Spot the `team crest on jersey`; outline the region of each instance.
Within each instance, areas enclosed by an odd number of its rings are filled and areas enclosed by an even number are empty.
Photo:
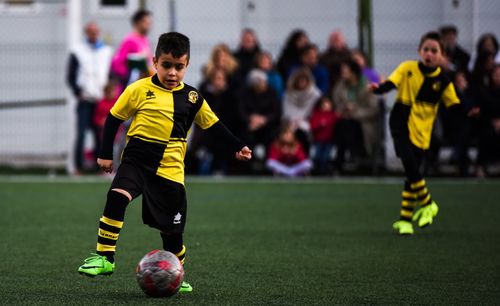
[[[441,88],[441,82],[437,81],[438,82],[434,82],[432,85],[432,89],[435,91],[439,91]]]
[[[189,102],[193,103],[194,105],[198,99],[198,93],[195,91],[190,91],[188,94],[188,98]]]
[[[156,98],[156,97],[153,91],[149,90],[146,93],[146,98],[147,100]]]

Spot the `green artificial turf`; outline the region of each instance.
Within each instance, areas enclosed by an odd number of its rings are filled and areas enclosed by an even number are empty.
[[[430,181],[428,185],[441,210],[434,224],[425,230],[416,229],[415,236],[401,237],[392,233],[391,224],[399,215],[400,182],[353,181],[280,181],[226,180],[216,183],[193,181],[187,183],[189,215],[185,236],[188,253],[185,278],[194,286],[194,292],[165,299],[146,298],[136,283],[134,271],[136,264],[146,252],[162,247],[159,233],[141,223],[139,199],[129,207],[118,245],[117,268],[113,277],[88,278],[78,275],[76,269],[95,247],[98,219],[101,214],[109,182],[13,181],[0,180],[0,305],[31,304],[60,305],[78,304],[87,305],[143,304],[212,305],[303,305],[360,304],[400,305],[405,304],[479,305],[500,304],[500,182]]]

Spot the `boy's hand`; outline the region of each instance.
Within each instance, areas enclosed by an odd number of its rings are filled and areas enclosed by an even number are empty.
[[[251,150],[246,146],[245,146],[238,152],[236,152],[236,156],[235,154],[237,160],[244,161],[250,160],[252,157],[252,150]]]
[[[379,84],[377,83],[372,83],[368,84],[366,89],[367,89],[368,92],[372,92],[378,88],[379,86]]]
[[[97,161],[98,166],[105,172],[107,173],[111,173],[113,169],[113,160],[102,159],[98,158]]]

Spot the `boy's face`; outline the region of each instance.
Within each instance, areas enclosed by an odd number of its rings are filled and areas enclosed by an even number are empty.
[[[436,67],[440,63],[442,54],[442,51],[438,42],[434,40],[430,39],[428,39],[423,42],[421,47],[419,50],[419,54],[422,61],[425,66],[430,67]]]
[[[178,86],[183,79],[188,65],[188,58],[186,54],[176,59],[171,53],[166,54],[164,53],[158,58],[153,58],[154,67],[157,71],[158,77],[163,86],[170,90],[171,90]]]

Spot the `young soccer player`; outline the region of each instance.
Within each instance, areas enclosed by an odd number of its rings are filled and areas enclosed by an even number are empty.
[[[390,115],[389,125],[397,156],[401,159],[404,169],[406,179],[402,196],[400,219],[393,224],[393,229],[403,235],[410,235],[414,233],[412,221],[418,221],[418,226],[422,228],[431,224],[439,209],[428,190],[420,169],[421,162],[425,151],[429,148],[433,123],[437,113],[438,103],[442,102],[453,113],[460,112],[459,103],[453,84],[439,66],[443,52],[443,46],[438,32],[429,32],[422,36],[418,49],[420,61],[405,61],[381,84],[372,83],[369,87],[374,93],[383,94],[395,88],[398,90],[396,101]],[[420,209],[415,213],[416,204],[420,204]]]
[[[119,233],[123,226],[126,207],[134,199],[143,194],[142,215],[144,223],[160,231],[164,249],[173,253],[184,263],[187,248],[183,245],[183,232],[186,220],[187,204],[184,183],[184,160],[188,130],[193,122],[228,144],[238,160],[250,160],[252,151],[244,145],[222,124],[196,89],[182,82],[189,62],[190,48],[189,38],[175,31],[160,35],[153,61],[157,73],[153,76],[136,81],[127,87],[110,111],[105,124],[102,148],[98,161],[99,166],[106,172],[112,172],[112,159],[113,141],[120,124],[129,118],[133,118],[127,134],[128,143],[123,153],[121,162],[107,195],[107,201],[99,224],[96,253],[85,260],[78,270],[80,274],[91,276],[113,274],[115,267],[114,256]],[[187,282],[183,282],[180,292],[189,292],[193,289]]]

